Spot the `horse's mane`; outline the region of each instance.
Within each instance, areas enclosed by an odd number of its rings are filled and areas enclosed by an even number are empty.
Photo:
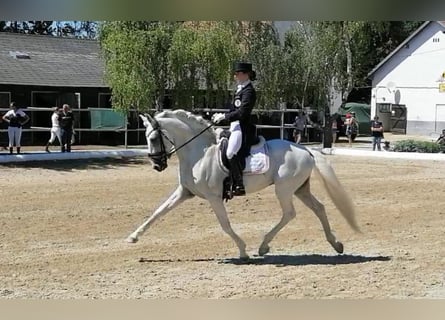
[[[189,125],[191,128],[199,130],[199,132],[212,125],[212,124],[201,116],[200,115],[196,115],[190,112],[180,109],[175,110],[167,110],[160,113],[155,116],[157,118],[172,118],[177,119]],[[210,133],[212,139],[216,142],[216,133],[213,127],[203,133],[207,135]]]

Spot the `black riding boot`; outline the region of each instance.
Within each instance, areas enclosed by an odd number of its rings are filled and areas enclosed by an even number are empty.
[[[242,169],[240,164],[237,158],[237,156],[234,156],[233,158],[228,161],[230,161],[232,180],[233,178],[233,187],[232,191],[234,196],[242,196],[246,194],[245,189],[243,184],[243,180]]]
[[[45,151],[48,153],[50,153],[49,147],[50,145],[50,143],[48,142],[45,147]]]
[[[21,150],[21,147],[17,147],[17,154],[20,154]]]
[[[13,154],[13,147],[9,147],[9,153],[12,154]]]

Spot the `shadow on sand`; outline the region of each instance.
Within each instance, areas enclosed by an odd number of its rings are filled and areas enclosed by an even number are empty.
[[[222,264],[247,265],[274,265],[278,267],[289,266],[321,265],[333,265],[354,264],[378,261],[390,261],[392,257],[384,256],[373,256],[351,255],[346,254],[340,255],[328,255],[311,254],[307,255],[267,255],[263,257],[254,257],[246,260],[237,258],[221,259],[204,258],[190,259],[154,259],[140,258],[138,262],[157,263],[180,262],[216,262]]]
[[[148,159],[141,157],[125,158],[113,158],[91,159],[63,160],[35,161],[22,162],[1,164],[0,167],[9,168],[16,168],[31,169],[36,168],[60,171],[69,171],[89,169],[94,170],[112,169],[118,167],[125,167],[137,165],[149,164]]]
[[[317,265],[333,265],[354,264],[378,261],[390,261],[392,257],[384,256],[373,256],[351,255],[346,254],[336,255],[304,254],[306,255],[267,255],[263,257],[255,257],[245,260],[237,258],[229,259],[225,259],[220,263],[239,264],[265,265],[286,266],[294,266]]]

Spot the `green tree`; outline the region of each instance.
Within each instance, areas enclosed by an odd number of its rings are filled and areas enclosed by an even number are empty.
[[[145,110],[154,106],[157,100],[162,105],[168,78],[168,54],[176,24],[168,22],[148,22],[114,21],[101,23],[99,37],[106,68],[106,79],[113,92],[113,107],[123,111],[133,108],[140,110]]]
[[[0,21],[0,32],[22,33],[66,37],[87,38],[92,39],[96,38],[96,31],[98,23],[94,21]]]
[[[31,34],[48,35],[52,35],[54,30],[53,29],[53,21],[0,21],[0,31],[4,32],[21,33]]]
[[[182,25],[175,32],[169,54],[169,60],[172,79],[174,79],[173,88],[175,104],[182,107],[191,105],[198,101],[198,106],[214,107],[221,108],[228,97],[228,83],[230,83],[231,71],[231,67],[233,62],[239,54],[239,48],[234,38],[230,24],[223,22],[191,22]],[[195,97],[195,101],[191,101],[191,96]]]
[[[330,104],[332,88],[341,90],[344,102],[353,88],[367,84],[367,73],[423,22],[374,22],[352,21],[318,22],[298,22],[286,36],[284,45],[280,45],[278,36],[270,21],[194,22],[117,22],[102,23],[99,37],[106,65],[106,78],[113,91],[113,103],[115,107],[126,110],[131,107],[142,108],[152,107],[155,99],[161,102],[167,88],[172,94],[173,106],[184,108],[195,106],[219,107],[228,97],[228,88],[233,82],[230,65],[236,60],[246,60],[252,62],[257,72],[258,108],[276,108],[278,102],[282,99],[298,107],[310,106],[323,108]]]

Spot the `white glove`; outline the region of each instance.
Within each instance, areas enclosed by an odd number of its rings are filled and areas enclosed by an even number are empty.
[[[223,113],[216,113],[212,116],[212,120],[214,123],[218,123],[224,120],[225,120],[225,114]]]

